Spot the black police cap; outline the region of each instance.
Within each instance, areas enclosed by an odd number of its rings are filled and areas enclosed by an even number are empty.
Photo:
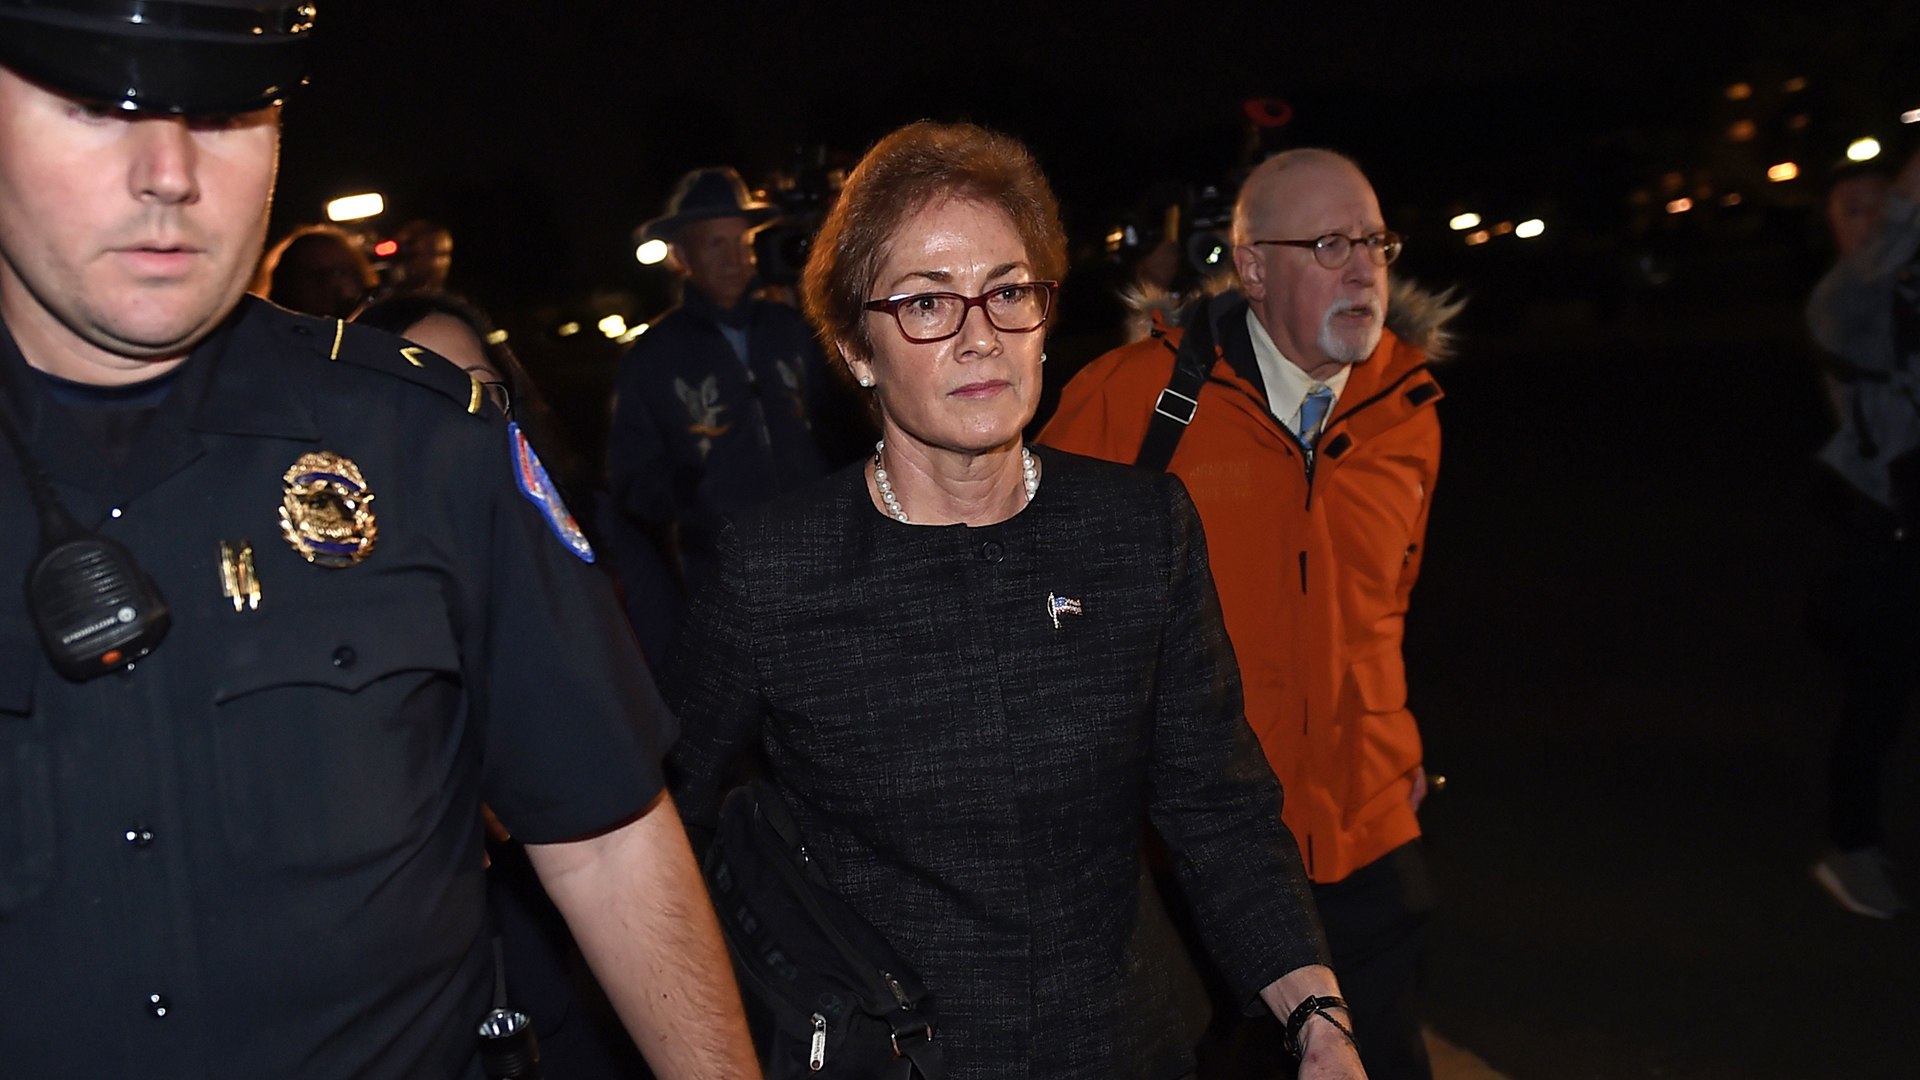
[[[304,82],[307,44],[315,13],[314,4],[234,0],[0,0],[0,64],[27,78],[80,99],[135,110],[185,114],[211,114],[248,111],[276,103],[292,88]]]

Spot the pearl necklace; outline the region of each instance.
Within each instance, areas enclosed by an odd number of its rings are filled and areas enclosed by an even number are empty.
[[[888,512],[902,524],[912,524],[898,501],[883,463],[884,438],[876,442],[874,452],[875,482]],[[1039,484],[1035,460],[1024,444],[1021,449],[1025,499],[1023,505],[1030,502],[1037,492]]]

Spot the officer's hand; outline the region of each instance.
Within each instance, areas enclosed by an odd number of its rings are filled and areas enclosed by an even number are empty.
[[[1316,1019],[1308,1022],[1301,1032],[1302,1056],[1297,1075],[1298,1080],[1365,1080],[1366,1074],[1357,1051],[1344,1035],[1325,1019]]]
[[[1429,792],[1429,784],[1426,770],[1423,764],[1416,767],[1413,785],[1409,799],[1412,810],[1417,813]]]

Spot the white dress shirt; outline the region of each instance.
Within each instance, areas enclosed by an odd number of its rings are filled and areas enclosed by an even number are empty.
[[[1266,329],[1249,308],[1246,317],[1256,361],[1264,383],[1270,410],[1278,420],[1303,441],[1307,439],[1299,429],[1301,409],[1305,398],[1316,387],[1324,386],[1332,391],[1333,398],[1321,423],[1331,417],[1350,374],[1352,364],[1343,364],[1337,372],[1323,382],[1314,379],[1282,354]]]

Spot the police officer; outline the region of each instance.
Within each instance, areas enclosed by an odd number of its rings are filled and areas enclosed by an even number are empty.
[[[522,435],[469,377],[437,357],[377,331],[286,312],[241,294],[261,250],[279,137],[278,99],[300,81],[313,7],[267,0],[0,0],[0,430],[0,582],[33,581],[28,604],[0,604],[0,1039],[13,1076],[477,1077],[475,1027],[493,999],[494,957],[484,927],[481,800],[519,836],[655,1072],[672,1078],[757,1076],[729,963],[657,761],[673,732],[582,538]],[[126,648],[91,649],[126,629]],[[108,587],[107,619],[87,622]]]
[[[817,342],[797,310],[757,296],[751,232],[778,216],[775,207],[751,200],[739,175],[732,168],[704,168],[685,174],[668,201],[668,213],[642,226],[643,238],[668,242],[683,280],[682,302],[640,337],[622,360],[608,453],[610,488],[622,515],[657,535],[671,529],[685,582],[694,589],[707,577],[722,517],[824,476],[832,464],[816,439],[813,419],[827,389],[827,366]]]

